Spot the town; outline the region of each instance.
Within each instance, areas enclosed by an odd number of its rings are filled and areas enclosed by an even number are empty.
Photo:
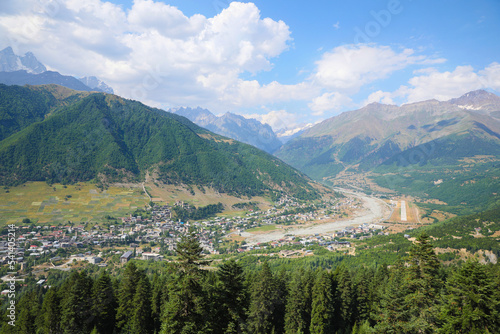
[[[300,202],[286,196],[277,201],[275,205],[266,210],[260,210],[252,201],[243,205],[246,209],[241,216],[212,216],[204,219],[182,221],[175,216],[181,210],[190,210],[190,204],[179,201],[170,206],[156,203],[152,206],[138,210],[125,217],[119,218],[109,217],[105,222],[75,224],[69,221],[67,225],[37,225],[25,219],[22,225],[16,227],[16,236],[15,261],[19,266],[21,271],[35,270],[36,265],[48,264],[49,268],[68,270],[72,263],[80,261],[107,267],[108,263],[125,263],[132,258],[157,261],[166,260],[175,255],[175,247],[181,236],[194,229],[206,254],[225,254],[262,251],[276,248],[280,256],[286,257],[313,254],[305,248],[309,245],[318,245],[332,251],[349,248],[351,244],[350,239],[363,239],[382,232],[384,225],[365,223],[359,226],[348,226],[334,233],[316,233],[312,235],[297,236],[285,234],[283,238],[269,242],[256,244],[248,243],[242,235],[249,235],[254,231],[265,230],[269,227],[286,231],[295,227],[321,223],[348,217],[360,207],[360,201],[354,197],[342,197],[332,200],[313,204]],[[3,233],[0,237],[0,262],[6,264],[12,257],[8,250],[7,235]],[[285,246],[294,246],[292,250],[279,250]]]

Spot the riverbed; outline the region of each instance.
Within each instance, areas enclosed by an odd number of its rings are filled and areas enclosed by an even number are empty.
[[[252,245],[259,243],[271,242],[282,239],[287,235],[304,236],[318,234],[326,234],[341,230],[349,226],[358,226],[364,223],[379,223],[389,218],[391,214],[391,209],[389,205],[382,200],[377,198],[368,196],[364,194],[341,188],[335,188],[334,190],[342,193],[347,196],[355,197],[361,200],[362,206],[352,217],[340,220],[327,222],[318,222],[306,227],[278,229],[264,234],[254,234],[247,232],[241,233],[241,236],[246,238],[247,244]]]

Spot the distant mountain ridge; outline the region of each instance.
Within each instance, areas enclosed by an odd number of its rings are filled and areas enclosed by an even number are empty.
[[[275,155],[316,179],[333,176],[342,170],[354,166],[358,169],[369,170],[387,161],[393,156],[417,146],[453,135],[458,136],[470,135],[479,136],[481,140],[496,142],[500,133],[500,120],[495,117],[500,109],[500,97],[484,91],[475,91],[456,99],[444,102],[432,100],[398,106],[373,103],[357,110],[346,112],[326,120],[312,127],[293,140],[284,145]],[[495,149],[491,154],[498,154]]]
[[[55,71],[47,71],[46,67],[36,59],[33,53],[28,52],[23,56],[16,55],[10,46],[0,51],[0,83],[11,85],[36,85],[55,84],[64,86],[71,89],[83,91],[98,91],[113,94],[113,89],[103,82],[94,76],[91,76],[78,79],[72,76],[63,75]]]
[[[8,72],[0,72],[0,83],[8,85],[17,85],[22,86],[27,84],[32,85],[36,85],[57,84],[74,90],[83,91],[97,91],[89,87],[79,80],[71,76],[66,76],[54,71],[47,71],[37,74],[30,73],[25,70],[18,70],[20,71]]]
[[[93,90],[95,90],[103,92],[110,94],[114,94],[114,90],[104,82],[96,77],[94,76],[91,76],[87,77],[79,78],[78,80]]]
[[[271,154],[281,147],[282,143],[268,124],[264,124],[254,119],[248,119],[242,116],[227,112],[227,113],[221,116],[217,116],[213,114],[208,110],[200,108],[179,108],[170,110],[179,115],[186,117],[198,125],[218,134],[249,144],[261,149]]]
[[[467,195],[466,189],[470,188],[472,192],[480,191],[480,184],[500,187],[498,164],[500,160],[500,122],[499,115],[500,97],[485,91],[473,91],[453,100],[445,101],[430,100],[400,106],[372,103],[360,109],[346,112],[315,125],[281,147],[274,155],[318,181],[335,184],[343,177],[349,183],[349,175],[363,175],[364,179],[371,178],[378,184],[386,188],[424,197],[432,195],[445,202],[450,201],[455,205],[468,202],[455,195],[463,194]],[[491,191],[483,203],[500,200],[499,192]],[[432,182],[441,179],[447,181],[436,185]]]
[[[314,124],[310,123],[309,124],[301,125],[291,128],[284,128],[277,131],[276,134],[277,136],[283,144],[294,138],[299,136],[314,125]]]

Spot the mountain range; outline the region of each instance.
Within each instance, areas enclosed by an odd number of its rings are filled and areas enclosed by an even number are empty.
[[[177,108],[170,111],[182,116],[186,117],[196,124],[218,134],[249,144],[261,149],[269,153],[275,152],[283,144],[281,142],[268,124],[263,124],[257,120],[253,119],[248,119],[242,116],[227,112],[221,116],[216,116],[206,109],[198,108]]]
[[[284,145],[276,152],[276,156],[305,173],[314,179],[335,184],[340,175],[371,173],[375,182],[388,188],[414,194],[419,189],[418,194],[424,197],[434,192],[438,188],[442,189],[452,182],[435,187],[433,182],[445,178],[450,171],[456,173],[467,172],[470,179],[463,179],[476,183],[481,175],[485,177],[493,177],[494,163],[500,160],[500,96],[481,90],[468,93],[458,98],[443,102],[432,100],[398,106],[373,103],[358,110],[346,112],[317,124]],[[380,175],[398,175],[390,181]],[[484,175],[479,172],[479,167],[489,172]],[[489,184],[498,186],[496,178]],[[491,195],[497,199],[496,191],[492,191]],[[403,181],[404,175],[411,176]],[[491,165],[484,165],[487,161]]]
[[[46,181],[50,183],[69,183],[93,180],[103,185],[115,182],[142,182],[147,176],[155,182],[212,188],[221,193],[250,196],[283,193],[299,198],[316,198],[318,194],[310,179],[278,159],[252,146],[220,136],[198,126],[184,117],[157,109],[148,107],[136,101],[127,100],[112,94],[82,92],[55,85],[33,86],[12,86],[0,85],[0,185],[15,185],[30,181]]]
[[[84,77],[78,79],[72,76],[63,75],[55,71],[47,71],[46,66],[39,62],[33,53],[28,52],[23,56],[16,55],[10,46],[0,51],[0,83],[8,85],[23,85],[27,84],[32,85],[57,84],[71,89],[83,91],[98,91],[113,94],[113,89],[103,82],[94,76]]]
[[[63,75],[54,71],[47,71],[46,67],[36,59],[33,53],[29,52],[22,56],[16,55],[10,46],[0,52],[0,83],[8,85],[34,85],[57,84],[74,90],[85,91],[98,91],[113,94],[114,90],[101,80],[94,76],[79,78]],[[227,113],[219,117],[202,108],[177,108],[169,111],[186,117],[198,125],[216,133],[254,146],[270,153],[274,152],[283,144],[269,125],[231,113]],[[284,139],[291,138],[285,135]]]

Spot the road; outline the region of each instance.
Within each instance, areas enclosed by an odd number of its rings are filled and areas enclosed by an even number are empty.
[[[240,234],[245,237],[247,244],[251,245],[261,243],[275,241],[284,238],[285,235],[305,236],[307,235],[331,233],[341,230],[349,226],[357,226],[364,223],[379,223],[389,218],[391,213],[391,207],[381,199],[370,197],[364,194],[341,188],[335,188],[334,190],[343,193],[348,196],[352,196],[361,200],[363,208],[357,212],[353,217],[346,219],[332,222],[318,223],[312,226],[290,229],[277,230],[264,234],[254,234],[246,232]]]

